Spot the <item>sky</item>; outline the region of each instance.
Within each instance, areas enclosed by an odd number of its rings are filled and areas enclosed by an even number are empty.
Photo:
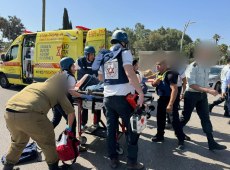
[[[230,0],[46,0],[46,30],[55,30],[61,28],[64,8],[67,8],[70,20],[72,21],[73,27],[78,25],[90,28],[95,28],[104,27],[110,30],[114,30],[116,28],[127,27],[134,28],[135,24],[139,22],[146,26],[145,28],[153,30],[162,27],[160,26],[174,28],[183,31],[184,26],[189,20],[195,22],[189,26],[186,32],[193,40],[199,38],[202,40],[212,40],[213,35],[217,33],[221,36],[219,43],[225,43],[230,45]],[[5,17],[15,15],[22,20],[22,22],[27,29],[33,31],[40,31],[42,26],[42,0],[0,0],[0,16]]]

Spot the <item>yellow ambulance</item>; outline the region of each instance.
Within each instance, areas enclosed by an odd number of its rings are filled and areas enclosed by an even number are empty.
[[[99,29],[88,30],[84,29],[66,30],[62,30],[46,32],[26,33],[21,35],[15,39],[6,53],[1,55],[0,66],[0,84],[2,88],[8,88],[11,84],[20,85],[27,85],[33,82],[40,82],[44,81],[60,70],[59,62],[61,58],[66,57],[66,56],[71,57],[75,60],[83,55],[85,45],[93,45],[97,52],[102,48],[109,48],[108,34],[105,28],[97,28]]]

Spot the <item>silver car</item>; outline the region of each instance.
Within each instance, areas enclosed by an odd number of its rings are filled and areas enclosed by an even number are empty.
[[[209,86],[214,89],[218,91],[220,94],[221,92],[221,72],[224,66],[222,65],[215,65],[217,66],[212,66],[210,70],[209,77]]]

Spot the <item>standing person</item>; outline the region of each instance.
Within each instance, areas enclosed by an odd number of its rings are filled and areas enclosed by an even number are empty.
[[[178,72],[178,79],[177,83],[178,91],[176,99],[174,103],[175,107],[179,108],[178,109],[178,110],[173,110],[177,112],[179,111],[180,107],[180,100],[184,98],[183,97],[186,87],[186,78],[185,73],[186,67],[184,61],[184,56],[180,56],[182,55],[176,52],[172,52],[169,57],[174,61],[172,61],[168,62],[170,63],[171,70]],[[167,120],[166,129],[171,129],[172,125],[172,121],[171,123],[168,113],[167,115]],[[185,136],[186,140],[190,140],[188,136]]]
[[[50,78],[46,82],[38,83],[34,83],[26,87],[21,91],[14,96],[7,102],[6,107],[6,112],[4,116],[5,117],[6,125],[10,133],[11,137],[11,145],[6,156],[6,162],[2,170],[13,170],[14,165],[18,162],[23,150],[31,137],[40,146],[46,158],[46,161],[50,170],[59,170],[58,164],[59,160],[58,155],[56,151],[56,147],[55,136],[53,126],[47,116],[48,111],[57,104],[60,104],[63,109],[68,115],[68,129],[72,127],[73,122],[75,118],[74,108],[73,107],[66,96],[66,91],[62,89],[64,89],[65,85],[63,82],[66,78],[62,73],[57,73],[56,75]]]
[[[121,50],[116,57],[110,60],[103,62],[101,68],[103,73],[104,79],[104,105],[106,110],[107,128],[107,138],[108,152],[110,160],[111,160],[110,165],[113,168],[117,168],[119,164],[118,154],[116,150],[116,143],[117,145],[116,136],[119,116],[122,120],[127,130],[127,137],[126,139],[128,144],[127,151],[128,152],[127,159],[127,169],[132,170],[141,170],[145,166],[137,161],[138,153],[138,144],[139,134],[132,132],[130,123],[130,119],[132,114],[132,109],[125,97],[130,93],[134,93],[135,89],[139,96],[139,100],[138,105],[142,106],[144,99],[144,95],[141,88],[136,75],[133,69],[132,62],[133,58],[131,52],[127,48],[128,40],[128,36],[124,31],[120,30],[116,30],[112,35],[111,44],[113,44],[112,51]]]
[[[61,69],[66,77],[66,85],[67,89],[69,89],[65,92],[67,92],[67,97],[74,108],[73,103],[73,99],[68,90],[70,89],[74,89],[76,82],[75,76],[74,75],[76,71],[75,63],[73,59],[69,57],[65,57],[60,60],[60,65]],[[62,116],[67,120],[67,115],[64,111],[60,105],[56,105],[53,109],[52,107],[53,114],[53,118],[52,121],[54,128],[60,123]],[[75,118],[73,124],[72,128],[72,132],[76,135],[76,120]],[[80,96],[81,96],[81,94],[77,94]]]
[[[215,45],[214,47],[209,45],[210,44],[205,44],[201,43],[194,49],[195,62],[191,63],[187,69],[186,71],[187,85],[186,91],[184,95],[184,104],[183,117],[181,120],[182,125],[185,126],[190,119],[192,113],[195,107],[198,115],[201,121],[201,123],[203,130],[207,137],[208,141],[208,145],[210,150],[219,150],[226,149],[226,146],[218,144],[214,139],[212,134],[213,130],[211,120],[210,122],[208,103],[207,93],[211,94],[211,95],[215,96],[219,93],[217,91],[209,87],[208,82],[209,73],[210,67],[213,64],[208,62],[214,60],[213,58],[216,53],[215,50]]]
[[[226,101],[224,96],[222,96],[215,101],[213,101],[213,103],[209,105],[209,111],[211,114],[213,107],[216,107],[214,106],[218,105],[225,101],[224,106],[224,111],[225,109],[224,116],[226,117],[230,117],[230,116],[227,105]],[[226,75],[230,67],[230,57],[228,57],[227,62],[227,63],[224,67],[221,72],[221,79],[222,85],[226,77]]]
[[[147,85],[145,83],[145,79],[142,74],[139,70],[139,63],[138,59],[134,59],[132,63],[133,67],[134,70],[137,76],[139,82],[142,88],[144,94],[146,94],[148,89]]]
[[[222,91],[222,98],[225,98],[226,100],[225,104],[227,108],[228,112],[229,115],[230,107],[230,92],[229,94],[230,90],[229,91],[230,87],[230,67],[227,72],[224,80],[223,80],[221,89]],[[230,125],[230,120],[229,123]]]
[[[94,47],[92,46],[86,46],[84,50],[84,56],[80,58],[76,61],[77,71],[77,80],[80,81],[80,80],[83,76],[87,74],[92,75],[96,77],[98,77],[98,71],[93,71],[92,69],[92,65],[95,58],[95,54],[96,52]],[[83,130],[86,129],[86,125],[88,121],[88,111],[87,109],[83,109],[82,114],[82,128]],[[95,114],[97,114],[97,119],[94,125],[94,126],[98,126],[98,124],[100,120],[101,115],[101,111],[96,109]]]
[[[173,126],[176,135],[178,139],[178,149],[184,149],[184,144],[185,136],[183,132],[182,127],[179,120],[178,104],[180,100],[180,99],[177,94],[178,92],[177,81],[178,77],[178,73],[174,71],[168,69],[166,59],[165,61],[164,59],[157,62],[156,65],[158,72],[157,78],[153,81],[152,86],[156,87],[157,95],[159,96],[157,108],[157,133],[152,139],[153,142],[159,142],[164,140],[164,133],[166,121],[166,114],[168,113]]]

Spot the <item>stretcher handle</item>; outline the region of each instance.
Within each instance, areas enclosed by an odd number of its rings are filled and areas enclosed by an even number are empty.
[[[94,95],[104,97],[104,94],[102,92],[98,92],[86,91],[77,91],[78,93],[83,94],[90,95]]]

